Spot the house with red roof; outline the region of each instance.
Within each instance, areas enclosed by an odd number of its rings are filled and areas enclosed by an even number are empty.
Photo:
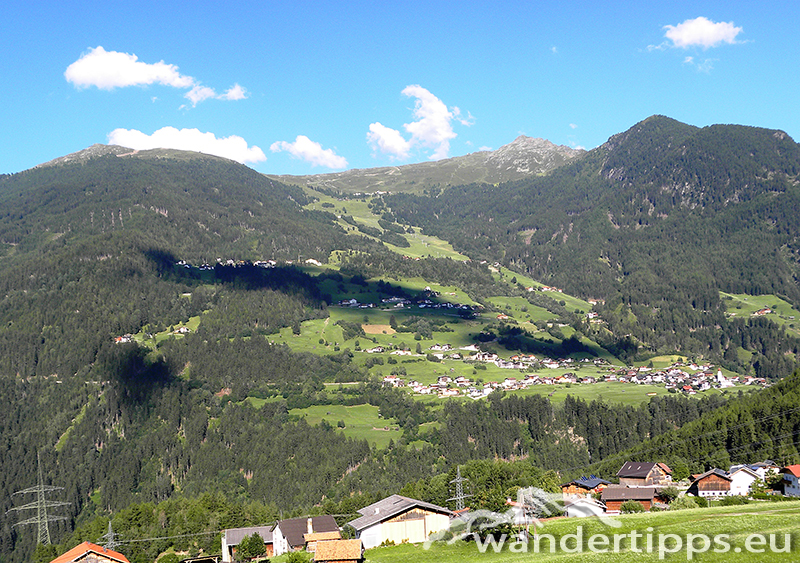
[[[51,561],[50,563],[129,563],[129,561],[123,554],[95,544],[86,541],[73,548]]]
[[[785,496],[800,496],[800,464],[795,465],[790,465],[782,468],[779,473],[783,474],[782,482]]]

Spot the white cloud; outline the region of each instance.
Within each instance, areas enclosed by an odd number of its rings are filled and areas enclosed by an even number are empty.
[[[119,128],[108,134],[109,143],[140,150],[159,148],[167,148],[200,152],[223,157],[243,163],[265,161],[266,157],[263,151],[257,146],[248,147],[247,142],[241,137],[234,135],[218,139],[214,134],[209,132],[203,133],[196,129],[177,129],[173,127],[164,127],[149,135],[133,129],[130,130]]]
[[[685,21],[675,26],[671,25],[665,26],[665,37],[672,42],[672,46],[679,48],[685,48],[696,46],[704,48],[715,47],[723,43],[734,44],[738,34],[742,32],[742,27],[737,27],[731,22],[714,22],[704,17],[700,17]]]
[[[385,126],[378,122],[370,124],[367,139],[373,149],[401,160],[408,158],[411,147],[411,143],[405,139],[399,131]]]
[[[411,143],[435,149],[429,159],[434,160],[446,158],[449,152],[450,140],[457,136],[452,128],[451,121],[456,115],[448,109],[444,103],[426,89],[418,85],[412,85],[405,88],[402,93],[407,96],[416,98],[415,107],[413,114],[416,120],[408,124],[404,124],[404,128],[411,134]]]
[[[270,148],[272,152],[286,151],[296,157],[311,163],[314,167],[318,165],[334,169],[347,168],[347,160],[343,157],[335,154],[334,150],[328,149],[323,149],[320,143],[312,141],[307,137],[303,135],[298,135],[293,143],[282,141],[273,143]]]
[[[237,83],[227,90],[223,94],[219,96],[219,99],[230,100],[238,100],[245,99],[248,94],[246,89],[241,86]]]
[[[147,86],[155,84],[190,90],[184,95],[195,107],[198,102],[213,98],[224,100],[240,100],[247,97],[247,91],[237,83],[219,96],[214,89],[202,85],[193,77],[180,74],[176,65],[168,64],[163,61],[151,64],[139,61],[137,55],[113,51],[106,51],[101,45],[82,55],[79,59],[68,66],[64,74],[67,81],[79,88],[95,87],[106,90],[134,86]]]
[[[420,85],[409,85],[400,92],[406,96],[415,98],[415,106],[413,112],[414,121],[404,124],[404,128],[410,135],[410,139],[406,140],[399,131],[385,126],[378,122],[371,124],[366,138],[374,149],[400,159],[408,158],[411,148],[420,147],[432,149],[431,160],[447,158],[450,148],[450,140],[457,136],[452,127],[452,121],[456,120],[463,125],[470,126],[475,120],[468,111],[468,118],[463,118],[458,107],[449,108],[438,98]]]
[[[570,123],[569,126],[573,130],[578,128],[578,125],[574,123]]]
[[[85,53],[79,59],[68,66],[65,72],[66,80],[79,88],[94,86],[100,89],[110,90],[118,87],[137,86],[144,86],[152,84],[160,84],[180,88],[188,88],[193,86],[195,80],[191,77],[183,75],[178,72],[178,67],[161,61],[157,63],[151,64],[140,62],[136,55],[112,51],[106,51],[101,45]]]
[[[216,92],[212,88],[203,86],[199,84],[197,84],[188,92],[183,96],[191,101],[193,108],[198,103],[207,99],[216,97]]]

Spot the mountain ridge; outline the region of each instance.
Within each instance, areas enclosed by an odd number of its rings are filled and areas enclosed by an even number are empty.
[[[376,168],[352,169],[347,171],[300,176],[282,175],[267,175],[284,183],[333,189],[343,193],[408,192],[420,193],[429,188],[442,189],[453,185],[476,182],[493,184],[521,179],[533,175],[543,175],[576,158],[580,158],[587,151],[554,144],[548,140],[520,135],[513,141],[493,151],[478,151],[462,156],[435,161]]]

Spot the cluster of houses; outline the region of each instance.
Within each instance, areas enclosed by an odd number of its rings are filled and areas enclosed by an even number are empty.
[[[266,557],[272,557],[295,551],[309,552],[315,563],[362,563],[365,558],[365,550],[383,545],[426,542],[434,534],[450,530],[453,520],[469,518],[469,509],[454,512],[444,507],[399,495],[393,494],[358,511],[359,516],[340,528],[333,516],[326,515],[279,520],[274,525],[227,529],[222,532],[221,554],[191,559],[185,563],[231,563],[235,561],[238,547],[245,538],[258,535],[264,543]],[[646,511],[658,506],[667,507],[660,491],[673,484],[671,470],[665,463],[628,461],[617,471],[618,484],[593,476],[568,481],[561,485],[563,506],[566,517],[601,516],[619,514],[623,503],[630,501],[639,502]],[[708,498],[718,498],[730,495],[747,495],[758,480],[764,481],[770,473],[783,475],[783,493],[788,496],[800,496],[800,464],[781,467],[769,460],[758,463],[732,466],[728,471],[713,469],[692,477],[691,484],[685,494]],[[49,563],[129,563],[128,559],[117,551],[85,541]],[[509,500],[517,525],[528,525],[534,520],[525,514],[524,503]],[[342,532],[349,529],[349,538],[343,538]]]
[[[628,368],[610,368],[608,373],[605,377],[605,381],[617,381],[625,383],[644,384],[662,384],[669,389],[675,389],[688,394],[692,394],[714,388],[724,389],[740,385],[756,385],[767,386],[766,378],[758,378],[750,376],[736,376],[728,377],[724,376],[721,370],[709,364],[700,365],[693,363],[676,362],[667,368],[656,370],[648,367]]]
[[[432,394],[441,397],[467,396],[476,399],[486,396],[496,389],[508,391],[521,390],[536,385],[579,384],[591,384],[604,381],[643,385],[662,385],[666,388],[690,395],[711,389],[723,389],[741,385],[768,385],[766,379],[749,376],[738,376],[726,377],[721,370],[710,365],[685,364],[678,362],[665,369],[656,370],[646,367],[633,368],[609,366],[605,374],[600,376],[580,376],[573,372],[552,376],[530,373],[521,373],[519,377],[508,377],[501,381],[493,381],[478,385],[463,376],[452,378],[446,375],[439,376],[437,382],[429,385],[413,380],[407,382],[395,374],[384,378],[385,386],[406,387],[418,394]],[[507,359],[500,358],[497,354],[481,351],[473,345],[461,348],[464,353],[454,351],[451,345],[434,344],[429,350],[439,359],[462,360],[475,363],[491,363],[502,369],[524,370],[533,368],[558,369],[576,369],[580,363],[592,363],[596,366],[608,365],[604,359],[585,359],[579,362],[571,358],[562,359],[538,358],[534,355],[516,354]],[[390,353],[400,355],[413,355],[410,351],[398,350]],[[384,352],[384,347],[377,347],[366,352]]]
[[[214,270],[216,264],[235,267],[252,265],[261,268],[273,268],[277,266],[278,262],[274,260],[258,260],[253,262],[242,260],[237,261],[230,259],[224,259],[218,258],[215,265],[204,263],[196,268],[201,271],[209,271]],[[184,260],[180,260],[174,264],[185,269],[191,269],[196,267]],[[321,262],[314,259],[308,259],[302,262],[308,265],[322,266]],[[296,263],[290,259],[282,262],[283,264],[290,265]]]
[[[618,514],[624,501],[634,501],[640,503],[646,511],[658,505],[666,509],[666,499],[661,496],[661,491],[666,487],[673,485],[671,469],[665,463],[653,462],[626,462],[617,473],[619,484],[614,484],[594,476],[581,478],[562,484],[562,492],[567,516],[611,515]],[[770,475],[782,475],[780,487],[784,495],[800,497],[800,465],[779,466],[771,460],[756,463],[735,465],[726,470],[714,468],[700,474],[692,475],[690,484],[684,494],[709,499],[718,499],[728,496],[750,496],[755,483],[765,483]]]
[[[464,314],[474,314],[477,308],[471,305],[446,302],[436,302],[424,296],[430,293],[429,287],[425,289],[423,296],[411,299],[398,297],[385,298],[381,300],[382,306],[397,309],[418,308],[422,309],[447,310]],[[362,303],[354,298],[340,300],[337,304],[342,307],[353,308],[368,309],[376,307],[375,303]]]
[[[328,515],[281,520],[271,526],[232,529],[224,530],[222,538],[222,563],[234,562],[237,546],[246,537],[257,533],[265,543],[267,557],[277,556],[292,551],[305,551],[311,553],[315,563],[359,563],[364,561],[364,550],[383,545],[406,543],[420,543],[426,541],[430,535],[448,529],[454,512],[444,507],[398,495],[391,495],[358,511],[359,517],[344,525],[351,529],[355,538],[343,539],[341,530],[332,516]]]

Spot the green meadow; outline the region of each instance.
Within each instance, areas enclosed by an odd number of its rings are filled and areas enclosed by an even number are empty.
[[[772,310],[765,317],[782,326],[789,332],[800,337],[800,312],[785,300],[771,294],[754,296],[745,294],[732,294],[720,292],[722,298],[726,308],[726,314],[730,317],[751,317],[758,311],[765,309]]]
[[[316,405],[301,409],[293,409],[289,411],[290,415],[300,418],[304,418],[309,425],[316,425],[323,421],[335,427],[339,426],[345,435],[352,438],[367,440],[370,446],[380,449],[386,448],[391,440],[397,441],[402,435],[402,431],[394,419],[384,419],[379,415],[377,406],[363,404],[354,406],[332,405]]]

